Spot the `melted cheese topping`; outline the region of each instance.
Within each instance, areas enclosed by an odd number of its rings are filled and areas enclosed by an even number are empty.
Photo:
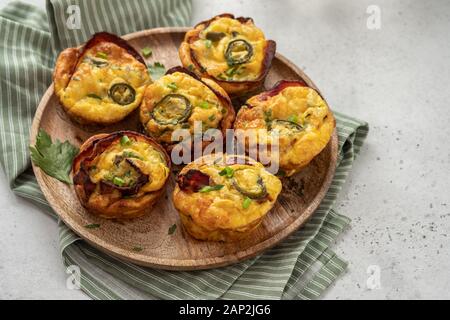
[[[227,111],[213,91],[203,83],[184,73],[176,72],[175,73],[164,76],[152,84],[147,87],[140,113],[141,117],[141,121],[144,125],[148,133],[158,140],[169,144],[173,143],[172,138],[172,132],[177,129],[188,129],[191,135],[194,131],[194,122],[202,122],[202,130],[205,131],[210,128],[218,128],[223,117]],[[153,117],[151,113],[154,107],[168,94],[178,94],[183,96],[189,100],[192,106],[192,110],[189,117],[186,121],[175,124],[159,124]]]
[[[189,44],[201,66],[206,69],[207,73],[220,80],[249,81],[257,79],[260,75],[262,71],[262,65],[265,53],[266,41],[263,32],[252,23],[248,24],[243,24],[234,19],[223,17],[215,20],[205,29],[200,32],[199,39]],[[242,39],[248,42],[253,48],[253,54],[248,62],[238,65],[236,70],[231,70],[233,67],[228,66],[225,55],[225,52],[230,41]],[[224,37],[218,41],[208,41],[205,35],[209,32],[221,32],[226,33]]]
[[[123,180],[136,180],[136,171],[130,170],[132,175],[125,179],[127,173],[122,171],[129,169],[125,166],[120,166],[114,163],[117,156],[122,156],[131,158],[138,167],[144,174],[149,176],[149,182],[140,188],[138,195],[143,193],[156,191],[162,188],[169,174],[169,169],[161,152],[156,149],[147,143],[139,140],[135,140],[130,136],[131,143],[123,147],[119,141],[112,144],[106,150],[96,157],[92,163],[89,171],[92,182],[97,183],[103,180],[112,180],[115,174]]]
[[[327,104],[313,88],[299,86],[292,86],[284,89],[278,94],[261,102],[258,95],[251,98],[246,102],[251,108],[242,108],[237,117],[235,128],[240,129],[264,129],[257,132],[257,138],[258,144],[266,143],[270,145],[274,143],[275,139],[279,139],[279,166],[288,170],[287,174],[291,175],[299,168],[309,163],[328,143],[334,129],[334,118]],[[277,120],[283,120],[290,121],[302,126],[301,130],[289,126],[278,125]]]
[[[213,185],[223,185],[223,189],[207,192],[197,192],[186,194],[184,203],[176,203],[177,208],[180,208],[182,213],[190,216],[196,224],[201,226],[209,230],[220,229],[245,230],[246,226],[259,219],[267,213],[272,207],[282,187],[281,181],[275,176],[266,171],[261,163],[256,163],[255,165],[235,164],[227,166],[235,171],[242,170],[249,170],[255,174],[260,176],[266,188],[268,196],[264,199],[258,200],[250,200],[248,207],[244,207],[244,202],[247,197],[235,188],[231,178],[219,174],[225,167],[225,165],[217,164],[204,164],[195,168],[210,176]],[[247,190],[251,190],[254,179],[249,174],[249,180],[244,184]],[[206,208],[200,205],[205,203],[210,205]]]
[[[102,43],[87,50],[81,58],[71,79],[66,88],[62,88],[57,94],[65,108],[71,115],[89,122],[104,123],[118,122],[139,106],[145,89],[150,80],[146,67],[132,56],[124,49],[112,43]],[[118,83],[126,83],[135,89],[136,93],[134,101],[126,105],[120,105],[113,101],[108,93],[111,86]]]

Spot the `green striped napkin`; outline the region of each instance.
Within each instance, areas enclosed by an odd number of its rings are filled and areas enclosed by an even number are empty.
[[[330,249],[331,244],[349,223],[349,219],[332,209],[337,195],[368,132],[368,124],[336,112],[340,151],[338,168],[331,187],[321,205],[306,225],[278,246],[255,258],[230,266],[211,270],[190,272],[172,272],[140,267],[100,252],[79,238],[59,220],[59,226],[61,255],[65,266],[78,265],[81,271],[81,289],[94,299],[311,299],[319,297],[324,291],[346,268],[347,264]],[[158,26],[188,25],[192,2],[179,0],[128,1],[114,0],[47,0],[47,14],[32,6],[19,2],[12,2],[0,11],[0,100],[0,161],[12,189],[17,194],[35,202],[56,219],[56,214],[51,210],[41,192],[31,169],[28,150],[29,130],[36,107],[42,95],[52,81],[52,71],[57,52],[66,47],[82,43],[94,32],[102,30],[122,34]],[[81,28],[72,30],[67,29],[69,5],[78,5],[81,18]]]

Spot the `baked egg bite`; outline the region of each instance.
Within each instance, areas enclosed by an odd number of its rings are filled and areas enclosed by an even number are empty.
[[[226,92],[212,80],[205,78],[201,79],[191,72],[181,67],[176,67],[167,71],[166,75],[157,80],[146,88],[143,101],[140,108],[140,120],[147,133],[169,150],[180,141],[172,141],[172,133],[178,129],[187,129],[192,136],[194,133],[194,126],[196,122],[202,125],[202,132],[212,128],[221,130],[224,137],[226,129],[231,128],[235,117],[235,113],[230,100]]]
[[[96,134],[83,143],[78,154],[73,163],[72,168],[74,187],[81,204],[90,212],[105,218],[132,218],[140,216],[149,210],[162,194],[170,172],[170,160],[163,148],[150,138],[132,131],[122,131],[109,134]]]
[[[271,40],[266,40],[262,31],[256,27],[252,19],[241,17],[236,18],[231,14],[221,14],[198,24],[191,30],[187,32],[179,50],[180,59],[184,67],[190,69],[200,76],[210,78],[217,82],[231,96],[239,96],[262,87],[265,78],[270,68],[276,49],[276,43]]]
[[[258,148],[263,144],[271,152],[273,143],[278,139],[279,149],[277,157],[280,175],[290,176],[302,169],[317,155],[323,150],[328,143],[333,133],[335,126],[335,120],[333,114],[327,104],[317,91],[309,87],[302,81],[289,81],[281,80],[272,89],[252,97],[245,104],[239,111],[234,124],[235,129],[249,130],[260,129],[256,131],[257,143],[251,145],[246,141],[246,151],[250,153],[257,152],[252,148]]]
[[[140,105],[144,91],[150,80],[145,62],[138,52],[124,40],[112,34],[103,32],[95,34],[82,48],[68,48],[61,52],[57,59],[53,77],[54,81],[54,90],[67,114],[76,121],[83,124],[98,124],[105,125],[115,123],[123,119]]]
[[[281,182],[277,177],[266,171],[263,165],[250,158],[243,156],[220,154],[204,156],[185,166],[179,173],[173,195],[174,206],[178,210],[181,221],[188,233],[198,240],[222,241],[229,242],[238,240],[247,236],[260,225],[261,221],[273,206],[282,188]]]

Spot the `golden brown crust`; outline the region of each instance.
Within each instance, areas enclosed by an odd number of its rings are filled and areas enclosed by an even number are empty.
[[[60,91],[60,90],[65,88],[68,84],[76,66],[78,62],[80,51],[76,48],[68,48],[61,52],[57,59],[53,76],[54,83],[56,92]]]
[[[270,124],[274,121],[293,121],[301,127],[300,131],[291,131],[287,134],[279,133],[279,157],[278,161],[280,172],[287,176],[293,175],[309,164],[313,158],[319,154],[328,143],[335,127],[335,119],[330,109],[319,93],[312,89],[302,80],[281,80],[270,89],[248,99],[246,103],[239,111],[234,124],[234,129],[249,130],[253,129],[258,130],[263,129],[266,134],[258,134],[258,144],[271,144]],[[285,101],[293,101],[297,98],[294,109]],[[292,88],[300,88],[296,91],[292,91],[284,96],[286,90],[292,90]],[[251,147],[246,143],[246,151],[250,152]],[[288,120],[292,116],[296,120]],[[266,119],[270,113],[270,119]]]
[[[138,104],[133,108],[123,108],[122,112],[116,116],[103,117],[100,115],[93,117],[82,112],[74,110],[72,103],[66,104],[64,100],[65,98],[65,91],[76,73],[78,68],[89,50],[93,54],[105,52],[109,53],[108,59],[112,61],[120,61],[125,64],[130,63],[134,63],[140,67],[147,77],[147,67],[144,60],[136,50],[124,40],[116,35],[105,32],[101,32],[95,34],[84,46],[77,48],[68,48],[61,52],[56,61],[53,77],[55,92],[59,99],[61,104],[70,117],[81,124],[86,124],[107,125],[115,123],[121,120],[140,105]]]
[[[281,189],[281,183],[279,179],[267,172],[261,164],[247,157],[230,155],[217,154],[202,157],[184,167],[179,174],[173,194],[173,202],[180,215],[181,220],[187,232],[195,238],[200,240],[221,241],[231,242],[239,240],[250,235],[259,225],[268,211],[272,208]],[[267,193],[264,197],[252,200],[250,207],[243,207],[246,196],[233,186],[232,177],[223,177],[220,173],[223,167],[228,167],[238,170],[251,168],[261,176],[267,189]],[[204,186],[213,186],[222,183],[222,188],[217,191],[207,192],[200,192]]]
[[[192,70],[198,75],[203,78],[208,78],[212,79],[228,93],[232,97],[237,97],[257,90],[263,87],[264,81],[270,69],[272,61],[275,55],[276,49],[276,42],[272,40],[267,40],[264,50],[264,58],[262,62],[262,70],[257,79],[249,81],[235,81],[219,79],[209,74],[200,64],[191,47],[191,43],[199,39],[200,32],[207,28],[214,20],[225,17],[233,19],[238,21],[242,24],[249,24],[253,25],[253,18],[235,17],[231,14],[225,13],[216,16],[208,20],[200,22],[192,29],[187,32],[184,39],[179,48],[179,56],[183,66],[187,68],[192,65]]]
[[[74,160],[72,170],[74,184],[74,188],[82,205],[90,212],[105,218],[119,218],[124,219],[137,217],[142,215],[152,207],[165,190],[164,186],[167,181],[167,177],[163,186],[158,190],[152,192],[138,193],[132,197],[126,197],[120,189],[102,182],[97,183],[93,183],[87,171],[88,164],[115,142],[116,144],[124,135],[137,141],[144,142],[160,152],[169,171],[171,163],[169,157],[162,147],[150,138],[141,134],[131,131],[121,131],[110,134],[98,134],[91,137],[84,142],[80,148],[80,152]]]

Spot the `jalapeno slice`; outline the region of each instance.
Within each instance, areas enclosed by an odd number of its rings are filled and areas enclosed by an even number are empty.
[[[166,125],[171,124],[175,125],[182,122],[186,121],[189,117],[192,110],[192,106],[189,100],[185,96],[178,94],[168,94],[156,104],[151,113],[152,116],[155,121],[162,125]]]
[[[230,41],[225,51],[225,57],[229,66],[233,66],[235,65],[242,64],[249,61],[253,54],[253,48],[251,44],[246,41],[242,39],[238,39],[236,40]]]
[[[259,199],[263,198],[267,196],[267,192],[266,187],[260,175],[252,168],[246,168],[240,169],[234,171],[233,177],[231,180],[233,185],[239,192],[248,197],[252,199]]]
[[[112,85],[109,90],[109,95],[112,100],[116,103],[120,105],[127,105],[135,101],[136,96],[136,92],[134,88],[129,85],[125,83],[117,83],[113,85]]]
[[[300,125],[294,122],[288,120],[284,120],[277,119],[270,121],[270,130],[278,129],[281,130],[286,128],[286,129],[298,131],[302,131],[303,129],[304,128]]]

